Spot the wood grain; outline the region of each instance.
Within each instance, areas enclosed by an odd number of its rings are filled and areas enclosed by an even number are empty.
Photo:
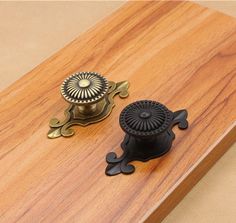
[[[37,67],[0,94],[0,222],[118,222],[158,222],[165,216],[235,140],[236,100],[236,23],[235,19],[188,2],[130,2],[116,12],[76,39],[66,47]],[[186,132],[175,129],[176,137],[171,152],[165,156],[145,163],[135,162],[137,169],[133,175],[120,175],[108,178],[104,173],[106,165],[104,158],[107,152],[112,150],[120,153],[119,145],[125,135],[118,126],[119,113],[126,104],[140,99],[152,99],[165,104],[172,110],[186,108],[189,112],[190,127]],[[67,105],[60,96],[59,87],[64,78],[74,71],[93,70],[104,74],[109,80],[118,81],[127,79],[130,83],[130,98],[123,100],[116,100],[116,105],[110,117],[102,122],[83,128],[78,126],[75,137],[51,140],[47,138],[48,122],[52,116],[62,117],[63,112]]]

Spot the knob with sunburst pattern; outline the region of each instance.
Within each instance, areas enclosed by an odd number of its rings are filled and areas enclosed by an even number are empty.
[[[72,75],[65,79],[61,86],[61,93],[65,100],[70,103],[78,106],[80,112],[85,114],[94,112],[96,109],[96,104],[100,101],[107,95],[109,87],[107,79],[102,76],[98,73],[94,72],[79,72]]]
[[[168,110],[165,106],[157,102],[148,100],[141,101],[135,102],[129,105],[121,112],[120,117],[120,126],[126,133],[135,137],[145,137],[145,138],[157,135],[166,130],[169,126],[171,122],[172,118],[172,112]]]
[[[118,158],[114,152],[107,153],[106,160],[108,164],[105,171],[106,175],[111,176],[121,173],[126,174],[130,174],[135,171],[135,167],[128,162],[137,161],[145,161],[162,156],[170,150],[175,136],[174,132],[172,131],[172,127],[177,124],[180,129],[184,129],[188,128],[187,113],[185,109],[174,112],[170,111],[166,106],[158,102],[150,100],[142,100],[130,104],[123,109],[120,115],[119,121],[122,129],[126,134],[122,143],[121,142],[121,147],[123,150],[123,154]]]

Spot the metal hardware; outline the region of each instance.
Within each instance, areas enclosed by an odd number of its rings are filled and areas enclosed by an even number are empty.
[[[124,81],[116,83],[111,81],[107,81],[104,77],[97,73],[93,72],[80,72],[76,73],[65,79],[61,86],[61,93],[65,100],[70,103],[69,107],[65,111],[65,119],[62,121],[60,121],[56,118],[51,119],[49,125],[50,125],[50,129],[48,133],[48,138],[56,138],[61,136],[68,137],[74,135],[75,131],[69,127],[75,125],[86,126],[90,124],[98,122],[104,119],[111,113],[112,109],[115,106],[113,97],[117,94],[119,94],[120,98],[126,98],[128,95],[128,89],[129,85],[128,81]]]
[[[119,123],[121,127],[126,134],[122,143],[121,146],[123,153],[118,159],[117,155],[113,152],[107,153],[106,160],[108,165],[105,171],[106,175],[111,176],[121,173],[126,174],[130,174],[135,171],[135,167],[128,163],[135,160],[144,162],[162,156],[167,153],[170,149],[175,136],[174,132],[172,131],[172,127],[177,124],[180,129],[185,129],[188,127],[187,116],[188,115],[186,110],[181,110],[174,112],[172,112],[163,105],[157,102],[148,100],[141,100],[133,103],[124,108],[120,115]]]

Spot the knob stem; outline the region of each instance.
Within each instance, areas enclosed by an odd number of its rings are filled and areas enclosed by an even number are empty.
[[[86,115],[91,114],[95,112],[97,108],[97,104],[92,104],[88,105],[84,105],[78,106],[79,112],[82,114]]]

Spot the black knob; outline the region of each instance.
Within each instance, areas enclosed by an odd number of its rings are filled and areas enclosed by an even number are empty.
[[[175,112],[170,111],[167,107],[158,102],[147,100],[141,100],[133,103],[124,108],[120,115],[120,126],[126,134],[121,146],[124,152],[122,156],[118,159],[116,154],[112,152],[107,154],[106,159],[108,165],[105,172],[110,176],[121,173],[128,174],[133,173],[135,169],[133,165],[129,164],[129,162],[136,160],[144,162],[163,155],[169,151],[175,136],[172,130],[172,128],[176,123],[180,129],[185,129],[188,127],[187,116],[187,110],[182,110]]]

